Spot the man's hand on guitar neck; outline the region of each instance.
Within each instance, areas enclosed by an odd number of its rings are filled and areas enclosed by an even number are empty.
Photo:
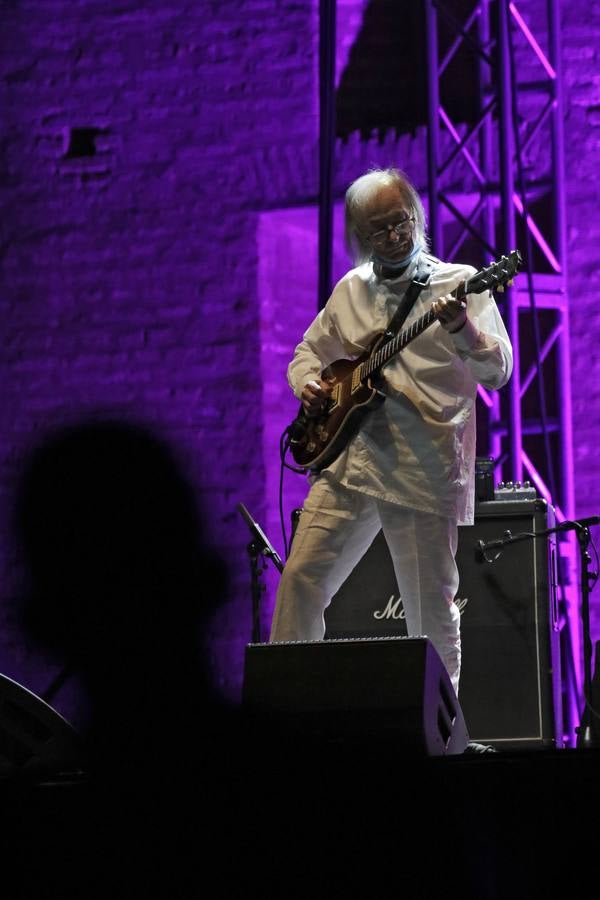
[[[308,417],[314,417],[318,415],[322,412],[331,393],[335,382],[334,378],[330,380],[315,379],[307,383],[303,389],[301,396],[301,400],[304,411]]]
[[[464,325],[467,319],[466,304],[464,300],[451,297],[447,298],[442,298],[434,302],[433,307],[436,317],[444,329],[451,333],[459,331]]]

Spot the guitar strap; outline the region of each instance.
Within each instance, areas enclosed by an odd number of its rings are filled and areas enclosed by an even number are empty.
[[[417,265],[415,274],[384,334],[384,343],[392,339],[397,335],[421,292],[427,285],[432,273],[441,261],[430,254],[421,253]]]

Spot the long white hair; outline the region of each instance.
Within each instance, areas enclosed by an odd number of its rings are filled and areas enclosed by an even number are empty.
[[[348,251],[358,266],[370,259],[373,251],[371,246],[359,230],[358,223],[363,209],[368,201],[380,188],[392,185],[397,186],[403,202],[414,219],[414,242],[420,244],[426,250],[430,247],[426,229],[426,218],[424,208],[418,193],[405,173],[396,168],[391,167],[384,169],[372,169],[355,180],[346,191],[345,200],[345,241]]]

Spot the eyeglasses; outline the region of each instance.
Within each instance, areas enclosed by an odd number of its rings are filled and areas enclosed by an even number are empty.
[[[396,223],[391,223],[384,228],[370,234],[368,237],[369,242],[374,246],[383,245],[386,243],[392,232],[399,236],[407,234],[412,230],[412,226],[414,222],[414,215],[403,219]]]

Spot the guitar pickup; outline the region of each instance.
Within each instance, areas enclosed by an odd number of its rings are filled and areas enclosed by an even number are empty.
[[[362,365],[358,365],[353,371],[352,374],[351,389],[351,393],[353,394],[362,387]]]
[[[339,381],[333,388],[329,399],[327,405],[327,409],[328,413],[332,412],[340,403],[340,396],[342,384]]]

